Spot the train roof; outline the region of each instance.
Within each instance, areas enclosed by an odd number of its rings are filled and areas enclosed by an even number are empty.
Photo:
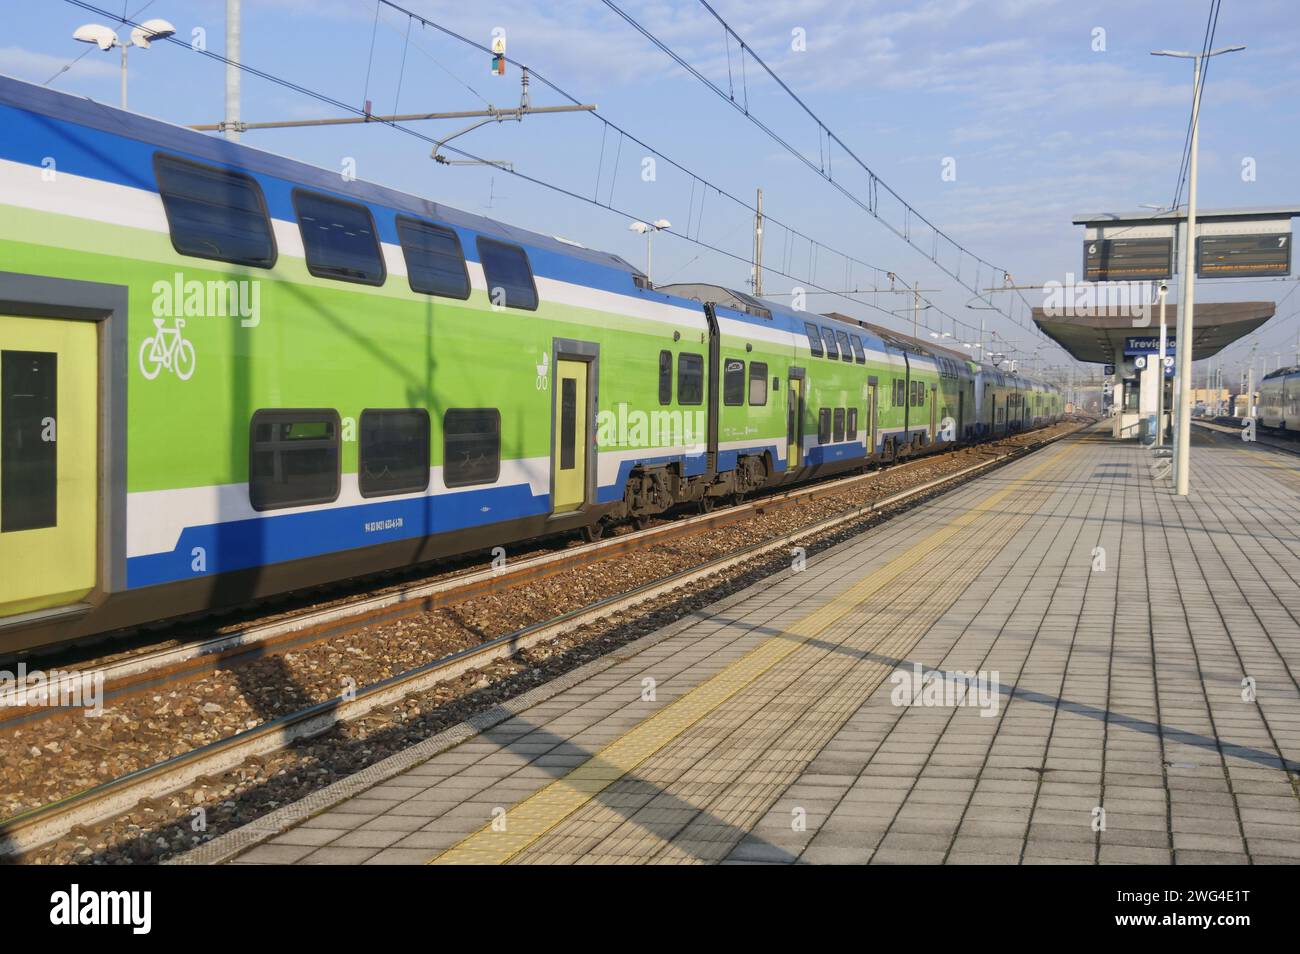
[[[643,273],[617,254],[588,248],[566,239],[538,233],[360,179],[343,182],[338,173],[256,147],[213,137],[170,122],[134,113],[87,98],[41,87],[0,73],[0,104],[62,120],[241,168],[341,194],[360,200],[426,217],[492,237],[500,238],[643,277]]]
[[[767,320],[778,314],[793,320],[799,313],[780,305],[760,300],[746,293],[715,284],[699,282],[686,282],[654,286],[655,290],[665,294],[669,294],[699,302],[724,306],[747,315]]]
[[[900,346],[936,356],[942,356],[955,360],[968,362],[972,360],[969,355],[955,349],[946,347],[934,341],[919,338],[900,332],[886,328],[864,320],[859,323],[885,338],[898,342]]]
[[[788,329],[798,334],[804,334],[804,324],[829,318],[835,320],[834,316],[819,315],[795,309],[785,304],[766,299],[761,299],[747,293],[720,285],[703,282],[693,282],[654,286],[655,291],[704,303],[723,306],[750,318],[765,321],[777,320]],[[880,336],[872,333],[862,336],[865,342],[883,351],[886,343]],[[848,323],[854,325],[859,332],[871,330],[850,319]]]
[[[1003,371],[990,364],[973,359],[969,354],[883,327],[867,321],[855,319],[837,312],[831,312],[827,317],[861,326],[897,348],[917,352],[934,357],[942,357],[961,362],[974,373],[999,374],[1005,381],[1022,382],[1027,385],[1053,391],[1060,390],[1049,382],[1018,371]]]
[[[1288,367],[1280,368],[1268,373],[1264,376],[1263,380],[1269,380],[1275,378],[1287,377],[1294,374],[1300,373],[1300,365],[1294,365]]]

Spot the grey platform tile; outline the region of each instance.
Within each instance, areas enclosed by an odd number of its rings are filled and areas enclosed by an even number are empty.
[[[766,863],[969,863],[975,861],[1042,863],[1162,863],[1197,859],[1290,858],[1300,843],[1300,816],[1276,746],[1293,759],[1300,740],[1300,696],[1280,660],[1300,669],[1300,628],[1290,607],[1300,595],[1300,548],[1276,545],[1300,535],[1291,485],[1253,465],[1248,450],[1195,451],[1193,496],[1177,503],[1147,477],[1140,447],[1090,438],[1046,450],[885,523],[816,558],[817,573],[775,577],[607,659],[530,706],[517,707],[492,730],[432,759],[297,829],[299,840],[331,839],[322,851],[358,851],[353,859],[381,864],[435,853],[485,822],[492,797],[512,805],[762,643],[767,631],[788,626],[969,508],[1033,469],[1041,474],[991,519],[980,517],[928,558],[952,568],[932,575],[931,593],[896,618],[905,627],[915,612],[934,612],[896,663],[960,671],[999,670],[1001,690],[994,719],[970,707],[894,706],[886,682],[828,724],[822,715],[853,695],[854,654],[828,652],[801,668],[783,662],[769,674],[781,690],[749,702],[744,691],[665,748],[538,843],[535,860]],[[1240,699],[1241,660],[1261,687],[1260,704],[1244,707]],[[848,640],[871,620],[836,623],[822,635],[828,645]],[[661,679],[659,705],[640,704],[639,682],[647,672]],[[1111,554],[1111,572],[1091,573],[1092,550],[1100,544]],[[790,805],[807,809],[808,832],[790,832]],[[1231,509],[1202,494],[1226,485],[1236,493]],[[1092,810],[1105,804],[1108,829],[1092,832]],[[943,587],[974,560],[981,566],[958,586]],[[391,846],[369,843],[394,832],[404,839]],[[904,607],[910,579],[891,606]],[[1154,591],[1174,596],[1148,603]]]
[[[240,856],[238,862],[242,864],[293,864],[313,852],[315,848],[309,845],[263,844]]]

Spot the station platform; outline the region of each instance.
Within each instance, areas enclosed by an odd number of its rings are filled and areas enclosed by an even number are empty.
[[[806,569],[772,577],[568,675],[464,731],[463,740],[341,800],[300,810],[298,822],[233,859],[238,863],[1298,863],[1300,847],[1300,461],[1257,448],[1197,439],[1191,497],[1181,500],[1149,475],[1150,451],[1109,437],[1104,424],[1064,439],[808,559]]]

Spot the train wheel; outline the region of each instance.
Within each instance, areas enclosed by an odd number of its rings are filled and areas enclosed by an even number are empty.
[[[583,527],[581,531],[582,538],[589,543],[593,543],[601,539],[604,535],[605,527],[602,521],[599,520],[591,524]]]
[[[707,514],[714,510],[716,503],[716,498],[711,496],[706,495],[700,499],[698,506],[700,514]]]

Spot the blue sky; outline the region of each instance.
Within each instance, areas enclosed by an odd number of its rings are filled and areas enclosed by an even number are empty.
[[[1076,212],[1124,210],[1172,200],[1190,102],[1191,64],[1147,55],[1154,48],[1200,49],[1209,0],[864,0],[860,2],[715,0],[716,10],[880,177],[950,235],[1025,284],[1059,280],[1080,268],[1082,231],[1069,223]],[[966,308],[972,296],[770,139],[597,0],[409,1],[402,5],[484,44],[498,25],[506,30],[510,57],[529,65],[661,153],[747,202],[761,185],[768,214],[836,249],[939,291],[928,297],[960,321],[977,326],[981,318],[1028,354],[1044,340],[993,312]],[[519,72],[491,77],[486,56],[408,20],[370,0],[244,0],[244,62],[354,105],[371,98],[375,112],[455,110],[515,104]],[[1300,21],[1294,0],[1224,0],[1215,44],[1245,43],[1248,51],[1214,61],[1202,114],[1199,202],[1202,208],[1294,203],[1300,84]],[[250,132],[244,142],[334,169],[351,156],[361,177],[620,254],[643,267],[645,241],[627,230],[627,218],[486,167],[444,167],[430,161],[428,143],[381,126]],[[701,189],[660,159],[655,181],[641,180],[644,148],[609,137],[591,116],[566,114],[486,127],[456,142],[477,155],[512,161],[518,170],[646,219],[662,217],[745,259],[751,242],[748,213],[711,194],[699,208]],[[116,103],[118,59],[70,39],[79,24],[109,19],[59,0],[7,4],[0,72],[60,89]],[[183,124],[222,118],[223,67],[183,48],[160,44],[131,54],[131,109]],[[722,30],[697,0],[627,0],[618,4],[725,89],[730,83]],[[748,62],[731,46],[732,82],[753,113],[816,163],[820,146],[814,126]],[[655,242],[655,281],[704,280],[745,288],[748,265],[667,234]],[[203,29],[210,50],[224,45],[223,0],[97,0],[116,16],[166,17],[186,39]],[[332,110],[296,93],[245,75],[242,116],[247,120],[322,117]],[[1298,286],[1294,282],[1198,283],[1198,300],[1281,300]],[[1264,354],[1296,349],[1300,295],[1291,295],[1257,339]],[[813,263],[776,228],[768,230],[766,262],[806,278]],[[829,297],[810,298],[810,306],[908,327],[862,304]],[[818,256],[816,280],[829,288],[845,287],[845,263]],[[832,153],[838,179],[863,192],[845,157]],[[904,308],[902,296],[860,296],[885,308]],[[765,291],[786,292],[795,282],[769,273]],[[536,105],[561,102],[547,88],[534,83]],[[860,268],[846,274],[856,288],[877,278]],[[433,135],[460,127],[444,121],[418,126]],[[1255,160],[1256,180],[1242,181],[1242,159]],[[1059,364],[1063,352],[1044,345],[1040,360]],[[949,156],[957,163],[954,182],[940,175]],[[791,48],[795,29],[806,35],[806,51]],[[1093,50],[1096,29],[1105,30],[1105,51]],[[952,324],[928,312],[930,328]]]

